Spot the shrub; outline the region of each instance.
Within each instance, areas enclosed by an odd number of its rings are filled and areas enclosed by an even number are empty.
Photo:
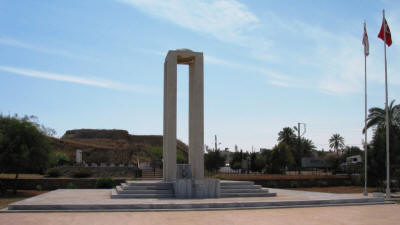
[[[266,186],[270,188],[276,188],[278,186],[276,182],[274,181],[268,181]]]
[[[68,183],[66,188],[69,189],[76,189],[77,188],[75,184],[71,183]]]
[[[98,189],[108,189],[113,187],[113,180],[110,178],[98,178],[95,187]]]
[[[48,170],[47,173],[49,177],[60,177],[61,175],[61,171],[57,168],[52,168]]]
[[[318,180],[317,182],[317,186],[320,187],[324,187],[328,186],[328,182],[323,180]]]
[[[296,181],[291,181],[290,183],[290,187],[293,188],[298,188],[299,186],[298,182]]]
[[[36,190],[41,191],[42,190],[42,186],[40,185],[36,185]]]
[[[219,176],[215,176],[216,179],[222,180],[226,180],[226,178]]]
[[[75,178],[86,178],[91,176],[92,174],[92,172],[88,169],[79,169],[74,171],[73,170],[72,176]]]

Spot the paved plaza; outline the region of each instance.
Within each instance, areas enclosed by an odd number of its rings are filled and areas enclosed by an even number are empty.
[[[241,210],[201,211],[181,211],[159,212],[124,212],[66,213],[0,213],[0,224],[5,225],[59,225],[63,224],[68,225],[72,224],[77,225],[102,225],[111,224],[115,225],[140,224],[161,224],[165,225],[172,224],[200,224],[204,225],[211,224],[248,224],[255,225],[259,224],[268,225],[289,225],[293,224],[300,225],[376,225],[391,225],[398,224],[400,220],[400,205],[394,204],[388,204],[384,205],[344,206],[300,208]]]
[[[384,204],[384,198],[375,198],[371,196],[364,196],[361,194],[339,194],[315,192],[299,191],[280,189],[269,189],[273,192],[277,194],[277,197],[256,197],[222,198],[190,199],[177,199],[173,198],[165,199],[148,198],[140,199],[111,199],[110,197],[112,190],[108,189],[60,189],[14,203],[9,205],[9,210],[42,210],[51,211],[55,210],[66,211],[128,211],[171,210],[214,209],[227,209],[232,208],[236,209],[253,208],[269,208],[292,207],[317,206],[338,205],[371,204]]]

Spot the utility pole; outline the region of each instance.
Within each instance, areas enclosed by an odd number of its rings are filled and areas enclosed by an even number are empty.
[[[298,150],[299,158],[300,156],[298,163],[301,163],[301,158],[303,154],[301,151],[301,136],[303,136],[306,132],[306,125],[307,124],[303,123],[298,122],[297,125],[298,126],[293,128],[296,130],[297,130],[298,134],[298,147],[297,145]],[[301,125],[303,125],[304,129],[303,133],[301,135]],[[298,172],[300,175],[301,168],[300,164],[299,166],[298,164],[298,170],[299,168]]]
[[[218,146],[217,142],[218,144],[217,139],[217,135],[215,135],[215,152],[217,149],[217,144]]]

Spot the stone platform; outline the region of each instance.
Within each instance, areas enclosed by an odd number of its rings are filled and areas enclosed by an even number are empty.
[[[248,181],[231,181],[211,179],[193,180],[195,179],[179,179],[174,182],[170,182],[158,180],[136,181],[127,181],[114,189],[111,194],[111,199],[142,198],[168,198],[189,199],[193,198],[197,199],[208,198],[231,197],[275,197],[277,193],[270,193],[267,188],[263,188],[259,185],[255,185],[254,182]]]
[[[308,207],[351,205],[378,204],[385,203],[383,198],[375,198],[371,196],[364,196],[361,194],[337,194],[276,189],[270,189],[271,192],[277,193],[277,197],[250,197],[207,199],[155,199],[110,199],[112,189],[59,189],[34,197],[10,204],[8,209],[2,212],[23,212],[30,211],[34,212],[53,211],[142,211],[197,210],[246,209],[265,208]]]

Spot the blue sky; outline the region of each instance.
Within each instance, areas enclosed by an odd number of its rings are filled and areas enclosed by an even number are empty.
[[[388,50],[389,99],[399,99],[400,75],[395,72],[399,70],[400,36],[400,3],[393,1],[268,1],[178,0],[172,1],[138,0],[12,1],[0,0],[0,112],[4,114],[37,115],[42,123],[55,129],[60,137],[66,130],[82,128],[124,129],[134,134],[162,134],[163,64],[167,51],[171,49],[186,48],[205,53],[205,144],[213,146],[213,135],[217,134],[222,147],[232,148],[236,144],[244,150],[273,147],[276,143],[277,133],[285,126],[295,126],[298,122],[307,123],[306,137],[312,140],[318,148],[328,149],[328,140],[333,133],[340,133],[345,139],[346,144],[361,146],[364,111],[364,62],[362,40],[362,22],[366,20],[370,43],[370,55],[368,59],[368,81],[369,107],[375,106],[384,107],[384,83],[383,42],[377,38],[382,19],[382,9],[386,8],[386,15],[392,34],[393,44]],[[187,143],[188,97],[188,68],[179,65],[178,76],[178,137]]]

